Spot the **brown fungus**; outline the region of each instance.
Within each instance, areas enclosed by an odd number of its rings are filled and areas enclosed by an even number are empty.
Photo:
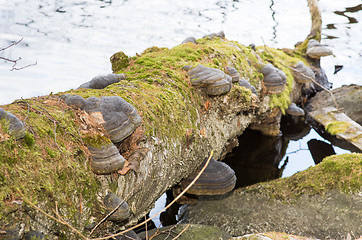
[[[20,139],[24,137],[25,135],[25,129],[24,125],[15,115],[0,108],[0,120],[4,119],[9,125],[9,131],[10,135],[15,137],[15,139]]]
[[[263,83],[267,91],[267,93],[272,94],[278,94],[284,91],[286,86],[286,76],[284,72],[277,68],[272,65],[273,64],[268,63],[268,64],[264,66],[261,70],[261,72],[264,76],[263,81]]]
[[[116,83],[122,80],[126,79],[126,75],[123,73],[119,74],[110,74],[101,76],[97,76],[92,79],[91,81],[81,84],[78,88],[99,89],[103,89],[108,86],[114,83]]]
[[[233,84],[234,83],[235,83],[239,82],[240,78],[240,75],[238,71],[233,67],[228,66],[226,69],[227,70],[227,74],[230,76],[231,76]]]
[[[124,166],[125,160],[117,148],[114,144],[110,142],[106,142],[105,144],[101,145],[101,143],[98,143],[102,146],[88,146],[88,150],[90,151],[91,155],[91,167],[93,172],[97,174],[108,174],[116,171],[120,169]]]
[[[294,78],[298,83],[308,83],[315,79],[314,73],[312,69],[307,66],[301,61],[300,61],[293,67],[292,71]]]
[[[294,116],[304,116],[305,114],[304,110],[296,105],[297,104],[293,103],[285,110],[287,114]]]
[[[212,158],[204,171],[199,178],[192,186],[187,192],[188,194],[201,195],[222,195],[227,193],[234,189],[236,182],[236,178],[234,170],[230,168],[227,164],[216,160]],[[193,180],[203,167],[207,161],[207,157],[202,164],[193,172],[185,179],[180,183],[181,189],[185,189]]]
[[[321,44],[321,43],[314,39],[310,39],[308,43],[307,48],[306,55],[307,53],[308,57],[316,59],[320,59],[320,57],[328,56],[333,54],[332,50]]]
[[[121,199],[115,194],[111,192],[108,192],[104,199],[104,204],[106,208],[106,214],[108,214],[116,208],[118,209],[112,213],[107,219],[108,220],[116,222],[120,222],[125,220],[130,217],[131,213],[130,212],[129,206],[126,201],[124,201]]]
[[[95,97],[91,97],[85,100],[81,96],[73,95],[64,95],[63,98],[67,104],[75,108],[78,108],[86,111],[90,115],[97,118],[98,122],[101,123],[111,138],[112,142],[116,143],[120,142],[133,133],[136,128],[140,126],[141,122],[141,118],[134,107],[130,104],[120,97],[116,96],[108,96],[99,98]]]
[[[191,77],[191,81],[192,85],[197,87],[204,88],[207,94],[212,96],[225,94],[230,91],[232,85],[231,82],[231,77],[220,70],[203,66],[204,65],[200,64],[192,69],[188,71],[188,75]]]

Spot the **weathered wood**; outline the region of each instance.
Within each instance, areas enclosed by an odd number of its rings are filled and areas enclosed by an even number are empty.
[[[357,148],[362,152],[362,127],[357,123],[347,116],[347,115],[333,107],[323,107],[325,108],[318,109],[309,113],[310,116],[316,121],[325,127],[326,131],[340,139],[342,139],[348,142]]]
[[[321,14],[318,3],[318,0],[308,0],[308,4],[311,17],[312,24],[311,25],[310,37],[316,37],[316,39],[320,41],[321,40],[322,22]]]

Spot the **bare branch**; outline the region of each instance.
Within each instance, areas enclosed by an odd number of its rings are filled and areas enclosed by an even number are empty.
[[[23,58],[19,57],[19,58],[15,60],[3,57],[0,56],[0,59],[2,59],[6,61],[7,62],[12,62],[13,64],[11,69],[9,70],[11,71],[16,70],[20,70],[28,67],[33,66],[37,64],[37,61],[34,62],[36,63],[29,64],[25,66],[17,68],[18,67],[14,67],[17,65],[18,61],[19,61]],[[0,52],[10,48],[11,47],[16,45],[20,43],[23,39],[22,37],[19,41],[15,42],[4,48],[0,49]]]
[[[22,37],[19,41],[13,43],[6,47],[2,49],[0,49],[0,51],[3,51],[11,47],[20,43],[23,39]]]

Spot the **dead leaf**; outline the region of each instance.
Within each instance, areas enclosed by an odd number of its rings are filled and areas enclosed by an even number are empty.
[[[126,160],[124,165],[123,168],[117,171],[119,174],[124,175],[129,172],[131,168],[129,166],[129,162]]]
[[[104,121],[103,116],[101,112],[94,112],[90,113],[90,116],[94,119],[96,123],[100,124],[104,124],[105,123],[105,119]]]
[[[204,137],[205,138],[207,138],[207,132],[205,127],[204,127],[200,129],[200,135]]]
[[[148,148],[140,148],[133,152],[128,159],[129,164],[128,166],[133,170],[136,172],[140,171],[139,170],[140,163],[145,157],[149,150]]]
[[[2,134],[1,132],[0,134],[0,142],[3,141],[5,141],[9,139],[10,137],[10,135],[6,133]]]
[[[207,100],[204,105],[206,111],[207,111],[211,108],[211,104],[209,100]]]

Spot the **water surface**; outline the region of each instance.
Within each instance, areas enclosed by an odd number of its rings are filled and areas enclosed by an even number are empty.
[[[22,58],[17,66],[21,67],[37,61],[37,65],[18,71],[9,71],[12,64],[0,62],[0,104],[6,104],[16,99],[49,94],[74,88],[97,75],[111,72],[109,57],[114,53],[121,50],[130,55],[134,55],[151,46],[173,47],[189,36],[202,37],[203,35],[224,30],[228,39],[236,40],[245,45],[252,43],[259,45],[265,44],[277,47],[292,47],[297,42],[304,39],[309,32],[310,22],[307,1],[234,0],[202,0],[196,1],[186,0],[161,0],[147,1],[143,0],[103,1],[16,0],[12,1],[0,0],[0,46],[4,47],[15,41],[23,38],[21,43],[1,53],[1,56],[13,59]],[[323,35],[323,42],[329,45],[334,50],[336,57],[329,57],[323,60],[327,73],[336,86],[351,82],[360,83],[362,52],[361,20],[360,1],[353,0],[341,1],[321,0],[321,6],[324,24]],[[335,64],[344,65],[344,69],[336,75],[331,74]]]

